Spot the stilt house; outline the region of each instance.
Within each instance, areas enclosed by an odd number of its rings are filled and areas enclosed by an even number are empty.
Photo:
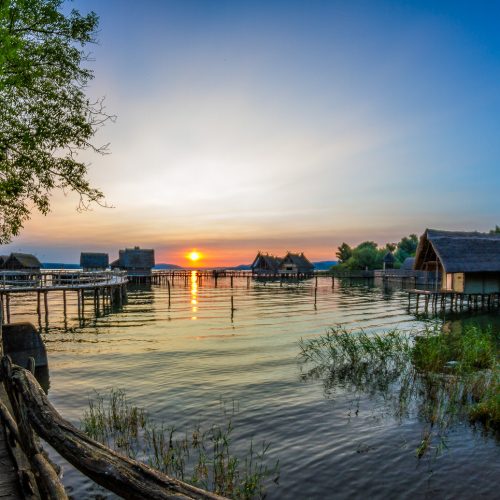
[[[82,252],[80,258],[80,265],[84,271],[102,271],[107,269],[109,265],[109,258],[108,254],[104,253],[86,252]]]
[[[491,234],[475,232],[456,232],[427,229],[420,239],[415,258],[414,269],[434,272],[441,275],[441,290],[469,294],[479,294],[500,293],[500,234]]]
[[[279,267],[282,259],[278,257],[265,253],[265,254],[259,251],[251,266],[252,273],[257,274],[262,274],[273,275],[279,273]]]
[[[3,265],[3,269],[8,270],[14,270],[34,272],[40,272],[41,264],[38,259],[34,255],[30,254],[20,253],[11,253]]]
[[[392,252],[389,251],[384,255],[383,260],[383,268],[384,270],[389,269],[393,269],[394,267],[395,260],[396,260]]]
[[[300,254],[288,252],[282,260],[280,264],[280,274],[312,275],[314,271],[314,265],[307,259],[303,253]]]
[[[123,250],[119,250],[119,258],[110,264],[112,268],[118,268],[127,271],[128,276],[143,277],[151,276],[152,269],[155,264],[154,249],[142,249],[138,247],[128,248]]]

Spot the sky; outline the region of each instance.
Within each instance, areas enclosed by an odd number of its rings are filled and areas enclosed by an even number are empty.
[[[91,96],[106,96],[107,111],[117,115],[117,121],[99,130],[95,144],[110,143],[111,154],[104,156],[84,154],[92,183],[104,191],[109,208],[95,207],[87,213],[76,212],[77,197],[55,192],[50,215],[35,214],[12,244],[0,250],[35,252],[42,261],[78,262],[80,251],[106,251],[115,259],[119,248],[137,246],[156,249],[156,262],[186,264],[186,253],[194,248],[203,253],[202,265],[231,265],[251,262],[258,250],[279,254],[303,250],[311,260],[334,260],[336,248],[344,240],[353,246],[367,239],[383,244],[429,227],[442,229],[487,230],[500,223],[500,3],[488,1],[311,1],[77,0],[70,5],[84,12],[93,10],[100,16],[99,44],[91,47],[95,77],[88,90]]]

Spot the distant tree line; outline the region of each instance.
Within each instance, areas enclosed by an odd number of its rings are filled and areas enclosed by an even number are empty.
[[[418,245],[418,238],[416,234],[411,234],[404,237],[397,243],[386,243],[385,246],[379,247],[374,241],[366,241],[353,248],[344,242],[338,248],[336,255],[338,259],[338,266],[348,270],[381,269],[383,266],[383,259],[387,252],[393,253],[395,260],[394,267],[399,268],[406,258],[414,256]]]

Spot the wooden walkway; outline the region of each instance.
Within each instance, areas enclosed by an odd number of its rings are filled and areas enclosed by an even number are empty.
[[[420,302],[422,299],[424,313],[428,313],[429,309],[433,311],[446,311],[447,309],[451,311],[460,311],[466,308],[469,310],[488,310],[500,308],[500,293],[464,293],[447,290],[432,291],[426,290],[415,289],[408,291],[408,310],[414,309],[417,314],[419,313]],[[414,306],[412,309],[412,298],[414,298]]]
[[[0,311],[4,323],[11,323],[11,309],[10,305],[11,297],[20,294],[36,294],[37,302],[37,313],[40,324],[42,313],[42,299],[47,324],[49,315],[48,300],[48,294],[57,292],[62,293],[64,316],[66,316],[66,292],[73,292],[77,294],[78,310],[78,317],[84,316],[85,300],[89,293],[93,296],[94,308],[98,313],[102,307],[103,312],[107,305],[113,306],[116,302],[120,307],[126,299],[126,287],[128,282],[127,273],[122,271],[100,271],[96,272],[66,271],[59,271],[43,271],[39,273],[15,271],[0,271]]]

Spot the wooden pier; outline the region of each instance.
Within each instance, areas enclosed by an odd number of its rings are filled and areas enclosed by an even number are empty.
[[[430,311],[434,312],[443,311],[460,311],[465,309],[470,310],[489,310],[500,307],[500,293],[463,293],[444,290],[434,291],[413,289],[408,292],[408,310],[414,310],[418,315],[421,305],[425,314]]]
[[[127,295],[126,286],[128,281],[126,272],[120,271],[105,271],[95,272],[65,271],[43,271],[39,273],[15,271],[0,271],[0,310],[3,323],[10,323],[11,315],[11,296],[22,294],[36,294],[37,302],[37,312],[40,322],[42,314],[42,302],[46,323],[49,315],[49,304],[48,297],[49,293],[62,293],[64,313],[66,316],[67,298],[67,293],[75,293],[77,297],[78,316],[83,315],[85,307],[85,299],[90,297],[97,312],[115,304],[122,305]]]

